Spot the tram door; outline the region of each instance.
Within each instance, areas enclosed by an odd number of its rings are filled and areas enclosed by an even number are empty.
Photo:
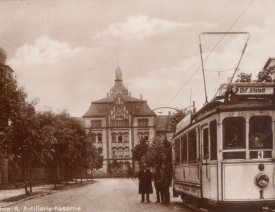
[[[202,143],[202,153],[201,151],[202,157],[202,183],[203,197],[206,198],[210,198],[211,194],[211,190],[210,173],[210,167],[209,160],[210,156],[209,149],[209,130],[208,126],[204,126],[201,131],[202,135],[201,136],[202,140],[201,145]]]

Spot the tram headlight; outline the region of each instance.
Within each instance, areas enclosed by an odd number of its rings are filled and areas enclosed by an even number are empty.
[[[269,179],[267,175],[261,173],[259,174],[255,177],[255,183],[258,187],[263,188],[264,188],[268,185],[269,181]]]

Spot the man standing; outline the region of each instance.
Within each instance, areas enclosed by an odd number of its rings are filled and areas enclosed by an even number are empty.
[[[161,187],[160,188],[161,184],[161,173],[158,165],[156,165],[155,168],[153,176],[154,180],[154,184],[156,192],[157,200],[156,202],[160,202],[161,192],[160,193]]]
[[[145,198],[145,194],[146,194],[146,198],[147,202],[150,202],[149,195],[153,193],[152,182],[152,174],[147,166],[144,166],[141,171],[140,171],[138,176],[139,178],[139,194],[141,194],[141,202],[144,202]]]
[[[170,171],[166,165],[167,164],[162,164],[161,179],[161,189],[162,203],[165,204],[170,204],[170,198],[169,187],[172,181],[172,176]]]

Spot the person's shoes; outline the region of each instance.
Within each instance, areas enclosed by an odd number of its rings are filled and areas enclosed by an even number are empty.
[[[150,200],[147,200],[148,203],[150,203]]]
[[[141,203],[145,202],[143,201],[145,200],[141,200]]]
[[[155,203],[159,203],[161,201],[155,201]]]

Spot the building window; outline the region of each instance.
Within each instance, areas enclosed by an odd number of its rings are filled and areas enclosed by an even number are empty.
[[[129,147],[125,147],[124,151],[124,155],[127,157],[129,157]]]
[[[119,147],[118,150],[118,155],[119,157],[123,157],[123,152],[122,147]]]
[[[138,119],[138,127],[148,127],[148,119]]]
[[[89,142],[94,143],[96,142],[96,134],[94,133],[89,132],[91,133],[88,134],[88,138]]]
[[[112,143],[116,143],[116,133],[112,133]]]
[[[91,120],[91,128],[101,128],[101,125],[102,121],[100,120]]]
[[[100,133],[97,134],[98,143],[102,143],[102,134]]]
[[[149,134],[150,133],[146,132],[144,134],[144,138],[147,142],[149,139]]]
[[[129,133],[127,132],[125,133],[124,134],[124,143],[128,143],[129,141]]]
[[[115,156],[116,156],[116,147],[113,147],[112,150],[112,155]]]
[[[129,125],[129,120],[128,119],[118,120],[113,120],[115,119],[111,120],[111,127],[115,127],[119,128],[128,127]]]
[[[97,149],[98,153],[98,154],[102,154],[103,150],[101,147]]]
[[[118,142],[121,143],[122,143],[123,140],[122,133],[119,133],[118,136]]]

